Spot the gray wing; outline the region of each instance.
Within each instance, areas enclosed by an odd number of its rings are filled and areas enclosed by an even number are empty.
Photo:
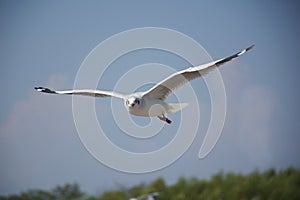
[[[170,95],[177,89],[185,84],[190,81],[199,77],[203,76],[221,65],[243,54],[253,48],[254,45],[251,46],[235,54],[228,57],[217,60],[209,63],[194,67],[191,67],[181,71],[175,73],[171,75],[144,93],[144,96],[151,98],[157,99],[164,100]]]
[[[85,89],[79,90],[72,90],[60,91],[52,90],[48,88],[42,87],[35,87],[36,90],[40,92],[48,93],[53,94],[62,94],[75,95],[79,95],[95,97],[114,97],[118,98],[125,99],[126,95],[119,93],[110,91],[96,90]]]

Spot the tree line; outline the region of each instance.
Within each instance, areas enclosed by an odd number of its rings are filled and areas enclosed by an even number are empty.
[[[147,184],[142,183],[129,188],[121,187],[118,189],[106,191],[99,195],[88,195],[81,191],[80,187],[77,183],[69,184],[69,183],[62,186],[58,186],[49,191],[41,190],[31,190],[14,195],[4,196],[0,196],[0,200],[127,200],[130,198],[141,196],[153,192],[157,192],[160,194],[155,198],[158,200],[199,200],[203,199],[218,200],[231,200],[235,199],[244,200],[286,199],[291,200],[295,199],[300,199],[300,170],[290,167],[283,170],[277,171],[272,168],[262,172],[254,171],[248,174],[230,173],[219,172],[219,173],[212,175],[210,179],[186,178],[182,177],[178,179],[176,183],[172,185],[167,185],[163,178],[159,178]]]

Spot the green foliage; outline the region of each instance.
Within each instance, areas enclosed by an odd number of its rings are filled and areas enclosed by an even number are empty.
[[[31,190],[27,192],[23,192],[19,195],[12,195],[8,197],[0,197],[0,200],[75,200],[79,199],[84,196],[84,194],[80,189],[79,185],[75,183],[73,184],[66,184],[63,186],[59,186],[55,187],[52,191],[34,190]]]
[[[110,192],[105,192],[101,195],[102,196],[96,199],[98,200],[122,200],[126,199],[126,200],[128,199],[126,193],[122,191],[108,191]]]
[[[78,184],[66,184],[63,186],[57,186],[57,187],[53,189],[52,194],[53,194],[55,199],[64,200],[78,199],[83,196],[83,191],[82,193]]]
[[[131,197],[135,197],[152,192],[159,192],[158,200],[198,200],[205,199],[214,200],[220,199],[227,200],[225,199],[254,200],[261,200],[283,199],[293,200],[300,199],[300,170],[291,167],[277,172],[275,169],[269,169],[261,173],[258,170],[246,175],[240,174],[219,172],[211,177],[210,180],[200,180],[196,178],[192,178],[188,179],[183,177],[179,178],[175,184],[167,186],[163,178],[159,178],[148,184],[149,185],[141,184],[137,185],[128,189],[123,189],[111,191],[107,191],[98,196],[85,196],[77,184],[67,184],[63,186],[59,186],[50,191],[37,190],[33,190],[16,195],[12,195],[7,197],[0,197],[0,200],[67,200],[71,199],[86,200],[127,200]]]

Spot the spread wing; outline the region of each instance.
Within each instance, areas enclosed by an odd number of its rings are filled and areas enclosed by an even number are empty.
[[[164,100],[170,95],[177,89],[185,84],[190,81],[199,77],[203,76],[221,65],[243,54],[253,48],[254,45],[251,46],[235,54],[228,57],[217,60],[209,63],[194,67],[191,67],[181,71],[175,73],[171,75],[170,76],[154,86],[143,94],[145,96],[156,99]]]
[[[48,88],[42,87],[35,87],[36,90],[40,92],[48,93],[53,94],[61,94],[78,95],[88,96],[97,97],[114,97],[118,98],[125,99],[126,95],[115,92],[110,91],[96,90],[82,89],[84,90],[72,90],[60,91],[52,90]]]

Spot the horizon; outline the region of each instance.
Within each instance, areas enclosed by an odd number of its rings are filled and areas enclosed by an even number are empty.
[[[10,195],[38,187],[45,190],[67,183],[77,182],[85,192],[92,194],[123,184],[130,187],[141,182],[148,183],[161,176],[168,184],[175,183],[179,177],[188,177],[207,178],[220,171],[246,174],[254,170],[263,171],[270,168],[278,170],[293,167],[299,169],[300,165],[299,149],[300,137],[298,133],[300,126],[298,122],[300,96],[297,87],[300,82],[298,76],[300,71],[298,66],[299,36],[297,3],[251,1],[251,2],[222,2],[209,1],[184,3],[179,1],[171,2],[119,2],[117,7],[114,2],[54,1],[28,1],[24,2],[2,1],[0,5],[0,37],[1,41],[0,52],[2,102],[0,120],[0,195]],[[128,91],[143,90],[166,77],[172,73],[190,67],[195,61],[199,64],[229,56],[253,44],[253,49],[240,57],[221,66],[219,70],[192,81],[168,98],[167,102],[186,102],[190,104],[183,111],[169,116],[173,120],[170,126],[155,118],[127,117],[122,101],[106,98],[78,98],[78,103],[90,103],[94,106],[96,121],[100,124],[105,136],[115,145],[127,152],[140,153],[154,152],[164,147],[178,135],[183,134],[178,147],[168,154],[174,158],[160,160],[166,162],[151,164],[148,159],[142,162],[146,167],[135,173],[125,173],[133,169],[127,158],[114,154],[98,145],[92,148],[85,143],[100,144],[98,140],[89,136],[95,129],[86,129],[86,135],[79,131],[78,120],[84,124],[94,120],[84,117],[85,106],[74,107],[75,98],[70,96],[46,95],[36,92],[33,87],[44,86],[59,90],[71,89],[77,86],[90,86],[93,79],[97,79],[97,89]],[[109,55],[126,50],[127,45],[134,45],[135,41],[147,41],[152,35],[134,40],[120,40],[111,48],[97,49],[122,33],[150,27],[169,30],[183,34],[203,48],[180,52],[180,48],[185,49],[188,42],[178,41],[171,43],[170,47],[178,49],[179,54],[161,49],[144,48],[128,52],[110,61]],[[219,82],[224,85],[225,102],[215,101],[217,105],[226,105],[224,116],[224,126],[213,147],[203,159],[199,159],[199,151],[210,125],[213,101],[211,92],[215,88],[220,89]],[[100,60],[109,63],[102,76],[92,71],[84,82],[78,82],[84,66],[90,66]],[[117,160],[125,164],[100,162],[105,151],[108,159]],[[146,128],[142,131],[131,132],[132,128],[129,121]],[[145,76],[134,76],[140,70],[149,70]],[[173,37],[169,36],[163,41],[155,43],[157,47]],[[184,131],[178,131],[185,122],[187,127]],[[88,60],[97,54],[99,60]],[[104,69],[105,66],[99,66],[95,70]],[[146,85],[138,84],[148,80]],[[92,153],[91,148],[99,153]]]

